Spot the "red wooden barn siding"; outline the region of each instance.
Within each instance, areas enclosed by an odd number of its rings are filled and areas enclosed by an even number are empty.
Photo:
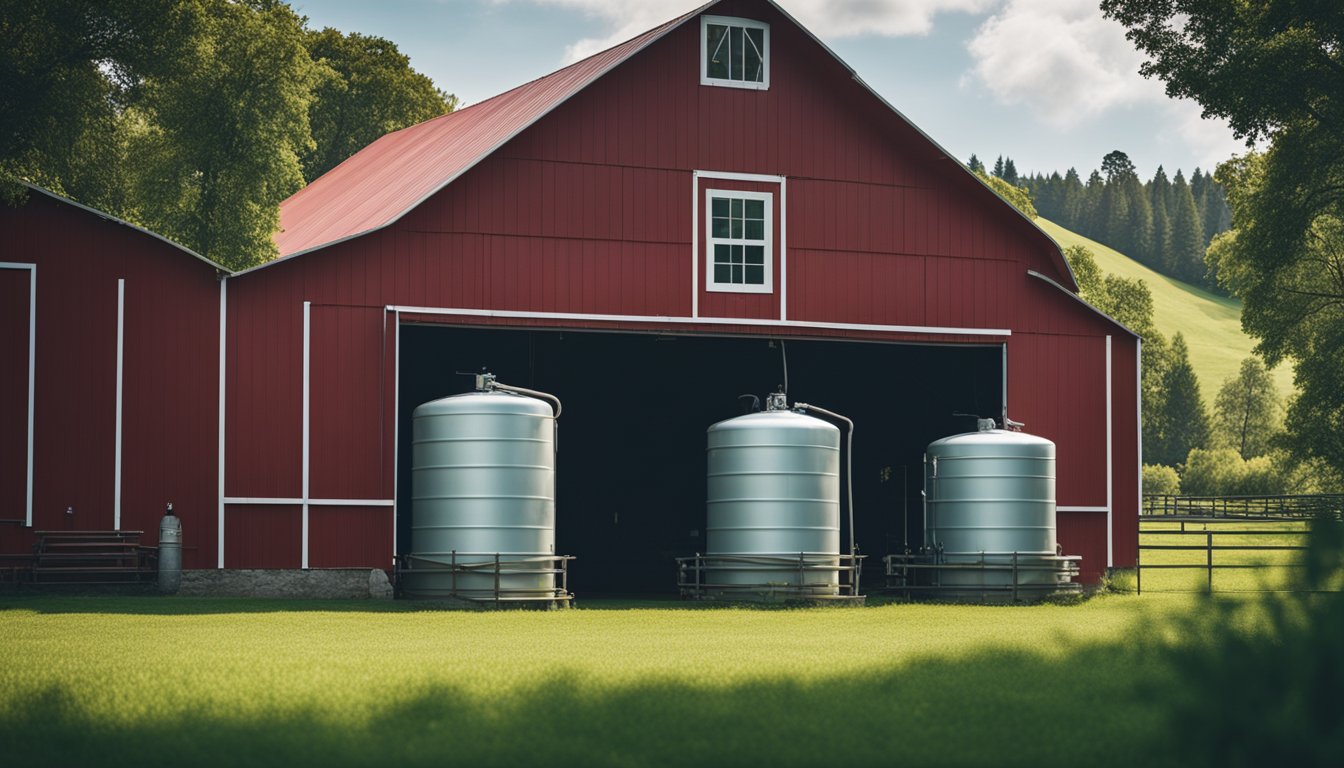
[[[1015,416],[1060,443],[1062,505],[1105,504],[1104,343],[1122,332],[1025,272],[1031,268],[1065,281],[1047,240],[875,100],[813,42],[761,2],[716,6],[716,13],[750,15],[773,23],[771,88],[761,93],[698,84],[699,24],[690,22],[608,74],[389,228],[230,280],[228,496],[297,498],[302,492],[302,306],[311,301],[311,498],[331,477],[330,491],[370,499],[391,497],[390,370],[385,305],[579,313],[690,316],[691,307],[694,170],[782,175],[787,186],[788,317],[792,320],[1010,329],[1010,405]],[[848,336],[881,334],[739,326],[452,318],[459,323]],[[368,536],[390,524],[390,509],[369,507],[358,518],[356,536]],[[310,565],[320,549],[354,557],[335,540],[323,543],[310,509]],[[1058,375],[1081,377],[1068,395],[1032,357],[1053,361]],[[886,339],[966,343],[983,337],[887,334]],[[1094,548],[1096,536],[1071,533],[1095,524],[1065,520],[1062,536]],[[298,565],[298,548],[291,539],[276,539],[290,565]],[[263,512],[240,505],[228,507],[230,520]],[[1117,490],[1138,472],[1117,464]],[[1113,390],[1116,412],[1134,413]],[[254,547],[248,528],[228,529]],[[281,514],[296,521],[301,510],[289,504]],[[345,565],[386,565],[385,559]]]
[[[0,227],[7,235],[0,261],[36,263],[37,297],[34,439],[34,529],[112,529],[114,522],[117,300],[118,280],[124,278],[121,528],[146,532],[141,542],[154,545],[165,503],[172,501],[184,524],[184,566],[192,568],[214,566],[217,494],[218,317],[219,289],[215,268],[153,237],[34,191],[26,204],[17,208],[0,207]],[[31,530],[7,524],[1,528],[4,552],[30,551]],[[9,350],[27,346],[26,310],[21,328],[8,321],[0,326],[0,349]],[[4,488],[23,465],[12,466],[6,453]],[[6,508],[0,518],[23,517],[21,509]]]

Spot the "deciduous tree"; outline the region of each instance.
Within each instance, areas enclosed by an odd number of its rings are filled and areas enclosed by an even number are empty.
[[[1337,472],[1344,472],[1344,16],[1338,3],[1316,0],[1269,2],[1228,2],[1224,0],[1102,0],[1103,12],[1128,27],[1127,36],[1149,57],[1140,72],[1163,79],[1169,95],[1197,100],[1207,115],[1225,118],[1239,137],[1270,143],[1264,154],[1238,159],[1220,166],[1214,177],[1226,187],[1236,236],[1216,241],[1210,257],[1220,281],[1244,301],[1243,327],[1259,340],[1257,350],[1268,364],[1293,358],[1298,394],[1287,409],[1288,443],[1298,459],[1321,458]]]
[[[1238,375],[1225,380],[1215,399],[1213,425],[1215,444],[1235,449],[1244,460],[1268,453],[1274,436],[1282,429],[1281,401],[1269,372],[1258,357],[1250,357],[1242,361]]]

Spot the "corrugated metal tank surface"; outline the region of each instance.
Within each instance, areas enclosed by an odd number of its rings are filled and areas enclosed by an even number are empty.
[[[709,584],[811,587],[817,595],[838,595],[838,570],[799,572],[774,564],[754,564],[737,560],[757,556],[797,559],[801,556],[806,562],[838,566],[840,509],[839,498],[840,430],[829,423],[807,415],[782,410],[744,415],[714,424],[708,429],[707,576]],[[735,560],[715,560],[713,555],[733,555]]]
[[[455,560],[458,565],[493,562],[497,554],[503,564],[524,558],[554,555],[555,523],[555,463],[554,416],[550,405],[538,399],[497,391],[478,391],[427,402],[413,412],[412,484],[412,558],[448,565]],[[517,573],[505,568],[499,586],[516,597],[554,598],[555,578],[552,573]],[[454,576],[448,572],[416,573],[413,568],[407,575],[406,593],[412,597],[445,597],[454,591]],[[456,574],[456,594],[467,597],[489,597],[496,587],[493,569],[476,573]]]
[[[1048,439],[994,428],[942,438],[928,445],[925,462],[927,505],[926,546],[935,549],[941,546],[946,563],[979,563],[1011,564],[1016,551],[1020,565],[1039,566],[1038,558],[1056,556],[1055,444]],[[1011,585],[1011,570],[978,571],[966,570],[940,573],[942,586]],[[1046,570],[1029,570],[1018,573],[1018,584],[1055,584],[1056,575]]]

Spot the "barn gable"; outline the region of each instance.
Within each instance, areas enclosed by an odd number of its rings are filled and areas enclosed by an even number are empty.
[[[610,49],[480,103],[382,137],[283,203],[277,242],[282,259],[320,249],[392,225],[491,156],[518,156],[518,145],[552,130],[551,112],[579,112],[590,129],[598,116],[622,109],[644,111],[613,134],[590,137],[607,144],[606,163],[622,164],[621,156],[655,146],[680,169],[694,170],[686,151],[688,145],[715,148],[694,160],[712,162],[717,170],[809,178],[821,165],[844,169],[846,178],[862,185],[880,179],[898,186],[910,185],[912,166],[924,165],[924,188],[935,186],[941,199],[917,202],[913,214],[960,205],[960,195],[977,201],[977,207],[999,206],[1000,225],[1016,230],[1036,255],[1030,265],[1069,287],[1077,288],[1056,244],[863,82],[856,72],[776,4],[768,0],[717,0]],[[641,88],[663,92],[671,81],[684,88],[704,84],[693,64],[701,52],[701,25],[694,21],[712,15],[763,20],[778,43],[771,67],[792,70],[783,80],[776,78],[774,90],[798,94],[803,79],[812,90],[810,102],[778,97],[767,88],[745,108],[740,93],[711,93],[736,89],[711,89],[698,100],[683,97],[677,104],[680,119],[664,120],[637,102]],[[739,128],[753,117],[773,122],[770,130],[816,131],[815,135],[794,135],[802,145],[782,151],[777,135],[752,137]],[[851,143],[856,137],[841,124],[847,120],[869,124],[861,146],[848,145],[845,158],[822,160],[822,145],[843,135]],[[722,110],[740,131],[727,142],[710,138],[714,127],[696,107]],[[829,102],[843,108],[832,120],[808,121],[800,116]],[[665,38],[676,38],[676,57],[656,49],[668,48]],[[615,79],[622,85],[593,89],[597,81]],[[753,144],[776,150],[774,156],[753,152]],[[659,58],[659,67],[637,65],[647,58]],[[613,90],[621,94],[629,104],[613,104]],[[901,201],[881,201],[900,209]],[[723,107],[704,104],[717,99]]]

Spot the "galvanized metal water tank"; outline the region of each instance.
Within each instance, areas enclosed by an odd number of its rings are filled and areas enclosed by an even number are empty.
[[[763,592],[778,587],[791,594],[836,595],[839,587],[840,507],[839,499],[840,429],[819,419],[785,409],[741,416],[714,424],[707,430],[708,464],[706,577],[709,583],[728,587],[722,594],[741,593],[744,587],[758,586]],[[788,564],[799,562],[823,567],[807,571]]]
[[[942,554],[942,562],[967,567],[939,572],[941,586],[1013,585],[1013,561],[1024,567],[1017,572],[1017,584],[1057,584],[1058,575],[1050,566],[1056,555],[1055,444],[1043,437],[993,428],[995,422],[986,420],[979,431],[946,437],[929,444],[925,459],[927,516],[925,546]],[[976,569],[975,564],[998,566],[993,569]]]
[[[487,598],[495,593],[494,559],[500,558],[499,589],[515,599],[546,599],[555,596],[555,575],[546,571],[550,565],[525,560],[555,555],[555,421],[552,407],[542,400],[496,390],[471,392],[424,403],[413,412],[411,568],[406,572],[405,593],[412,597],[443,597],[452,594],[469,598]],[[491,564],[469,573],[450,573],[446,568],[453,565]]]

